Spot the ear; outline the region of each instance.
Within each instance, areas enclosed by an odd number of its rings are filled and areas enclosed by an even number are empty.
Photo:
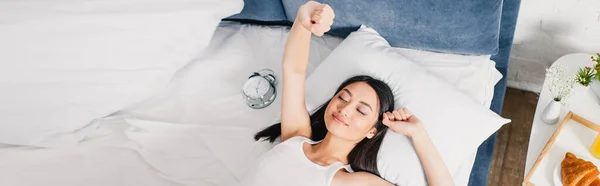
[[[368,132],[366,137],[369,139],[372,139],[377,133],[377,129],[374,127]]]

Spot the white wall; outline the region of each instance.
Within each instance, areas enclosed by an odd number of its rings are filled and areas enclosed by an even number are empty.
[[[522,0],[513,46],[511,54],[508,77],[508,86],[516,88],[538,92],[540,91],[544,80],[545,69],[551,65],[555,60],[564,55],[577,52],[594,53],[600,53],[600,0]]]

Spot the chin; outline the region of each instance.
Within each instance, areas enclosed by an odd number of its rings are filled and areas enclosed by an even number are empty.
[[[348,134],[347,127],[344,126],[333,119],[333,117],[329,116],[324,118],[325,120],[325,125],[329,133],[339,137],[344,137]]]
[[[331,116],[325,116],[324,119],[324,123],[328,131],[331,132],[332,128],[332,125],[330,125],[334,122],[335,122]]]
[[[324,118],[324,122],[326,127],[328,131],[328,132],[333,133],[337,132],[339,130],[338,127],[335,126],[336,124],[332,117],[331,116],[327,116]]]

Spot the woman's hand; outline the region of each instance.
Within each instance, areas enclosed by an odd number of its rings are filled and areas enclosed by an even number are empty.
[[[404,135],[411,138],[417,134],[423,133],[425,130],[421,121],[406,108],[400,108],[391,112],[387,112],[383,114],[383,119],[382,123],[387,126],[396,133]]]
[[[322,36],[325,32],[329,31],[333,22],[335,16],[333,9],[329,5],[320,3],[315,1],[309,1],[300,7],[297,14],[296,21],[300,23],[304,28],[308,30],[315,35]]]
[[[396,133],[405,135],[411,138],[412,143],[424,169],[427,179],[429,185],[454,185],[453,180],[444,162],[437,149],[429,137],[420,120],[405,108],[401,108],[394,111],[384,113],[382,123],[387,126]]]

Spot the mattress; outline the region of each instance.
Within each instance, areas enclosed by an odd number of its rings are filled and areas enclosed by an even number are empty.
[[[269,150],[274,144],[255,142],[252,138],[257,131],[273,123],[278,115],[281,104],[279,97],[269,107],[262,109],[252,109],[245,105],[241,96],[241,88],[246,79],[254,72],[266,68],[274,70],[276,77],[280,77],[281,67],[280,62],[289,29],[285,27],[248,25],[224,21],[217,30],[208,49],[194,60],[178,71],[167,87],[154,95],[149,99],[135,104],[108,117],[99,119],[79,131],[86,135],[85,140],[75,146],[48,149],[8,146],[0,146],[0,185],[22,186],[31,185],[93,186],[120,185],[172,186],[179,185],[224,186],[235,185],[246,173],[252,169],[251,165],[263,153]],[[309,75],[343,39],[331,36],[312,38],[308,70]],[[475,157],[475,152],[472,157],[466,160],[459,172],[452,173],[457,185],[467,185],[471,168]]]

